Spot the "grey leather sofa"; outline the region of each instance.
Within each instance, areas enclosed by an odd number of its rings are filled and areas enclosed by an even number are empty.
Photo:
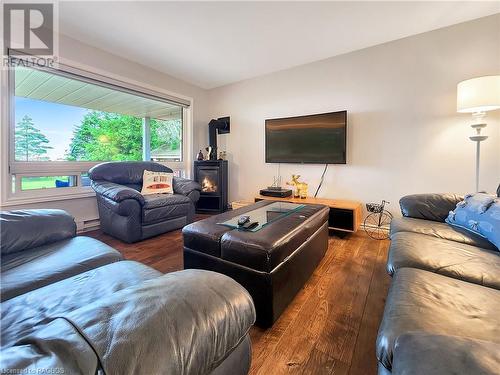
[[[128,243],[135,242],[183,227],[193,221],[195,212],[195,206],[200,196],[201,186],[194,181],[174,176],[173,183],[174,194],[157,194],[144,196],[140,193],[142,186],[144,170],[159,172],[173,172],[169,167],[153,162],[106,162],[93,167],[89,172],[89,176],[92,181],[91,185],[96,193],[101,227],[104,232]]]
[[[421,194],[403,197],[400,202],[403,217],[394,219],[391,225],[391,242],[386,269],[393,278],[386,302],[383,319],[379,329],[376,348],[380,374],[499,374],[500,365],[500,253],[495,246],[483,238],[454,228],[443,222],[449,213],[463,197],[451,194]]]
[[[69,215],[59,210],[27,210],[0,213],[1,234],[2,280],[0,371],[4,373],[30,373],[101,374],[185,374],[242,375],[248,372],[251,360],[251,346],[248,332],[255,320],[255,311],[252,300],[244,288],[226,276],[208,271],[188,270],[164,275],[140,263],[122,260],[119,253],[98,241],[75,236],[75,223]],[[8,273],[4,273],[4,256],[9,258]],[[32,273],[32,279],[27,272],[28,268]]]

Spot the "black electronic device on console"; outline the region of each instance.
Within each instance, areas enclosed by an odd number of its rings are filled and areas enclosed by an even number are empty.
[[[292,190],[290,189],[286,189],[266,188],[268,189],[264,189],[260,190],[260,194],[264,196],[266,196],[284,198],[288,197],[292,195]]]

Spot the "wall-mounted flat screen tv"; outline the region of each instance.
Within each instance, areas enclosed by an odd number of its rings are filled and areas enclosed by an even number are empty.
[[[341,111],[328,113],[276,119],[266,119],[265,124],[265,141],[266,163],[300,163],[323,164],[346,164],[347,111]]]

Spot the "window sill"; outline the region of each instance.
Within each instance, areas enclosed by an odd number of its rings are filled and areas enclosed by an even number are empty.
[[[5,207],[21,205],[38,203],[49,202],[61,201],[85,198],[91,197],[95,197],[95,193],[92,191],[81,191],[83,192],[78,192],[61,195],[49,195],[41,196],[33,197],[35,196],[27,197],[11,197],[7,199],[1,203],[1,207]]]

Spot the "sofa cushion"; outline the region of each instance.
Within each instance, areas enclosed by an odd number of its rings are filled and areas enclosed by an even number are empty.
[[[144,208],[146,209],[150,209],[169,206],[174,206],[191,202],[189,198],[183,195],[177,194],[154,194],[152,195],[148,195],[144,196],[145,201]]]
[[[2,257],[1,272],[1,297],[2,301],[6,300],[27,292],[100,266],[106,264],[122,260],[121,254],[107,245],[95,239],[83,236],[79,236],[47,245],[41,246]]]
[[[448,375],[459,374],[492,375],[498,374],[500,367],[500,344],[491,342],[454,336],[429,334],[418,332],[412,332],[398,337],[395,345],[392,375]]]
[[[457,242],[410,232],[400,232],[392,235],[387,264],[387,271],[392,275],[396,270],[406,267],[418,268],[447,276],[500,290],[500,254],[496,251],[477,247]]]
[[[167,219],[187,216],[192,202],[188,197],[176,194],[155,194],[153,195],[148,195],[144,196],[145,200],[145,204],[143,208],[143,223],[148,224]]]
[[[377,358],[387,369],[392,370],[394,347],[396,339],[403,334],[409,332],[422,332],[432,334],[453,335],[500,343],[500,291],[421,270],[410,268],[401,268],[395,274],[386,301],[383,319],[379,329],[376,346]]]
[[[108,297],[114,293],[125,288],[136,285],[144,281],[161,276],[160,272],[137,262],[129,261],[121,261],[102,266],[12,298],[2,303],[1,319],[2,327],[1,343],[5,346],[11,345],[21,337],[32,333],[38,324],[48,321],[52,317],[60,316],[86,305],[93,303],[96,299]]]
[[[453,227],[447,224],[433,221],[411,218],[404,217],[402,218],[394,218],[391,222],[391,229],[390,227],[391,238],[395,233],[402,232],[409,232],[418,233],[434,237],[467,244],[493,250],[497,250],[495,246],[485,238],[462,229]]]

